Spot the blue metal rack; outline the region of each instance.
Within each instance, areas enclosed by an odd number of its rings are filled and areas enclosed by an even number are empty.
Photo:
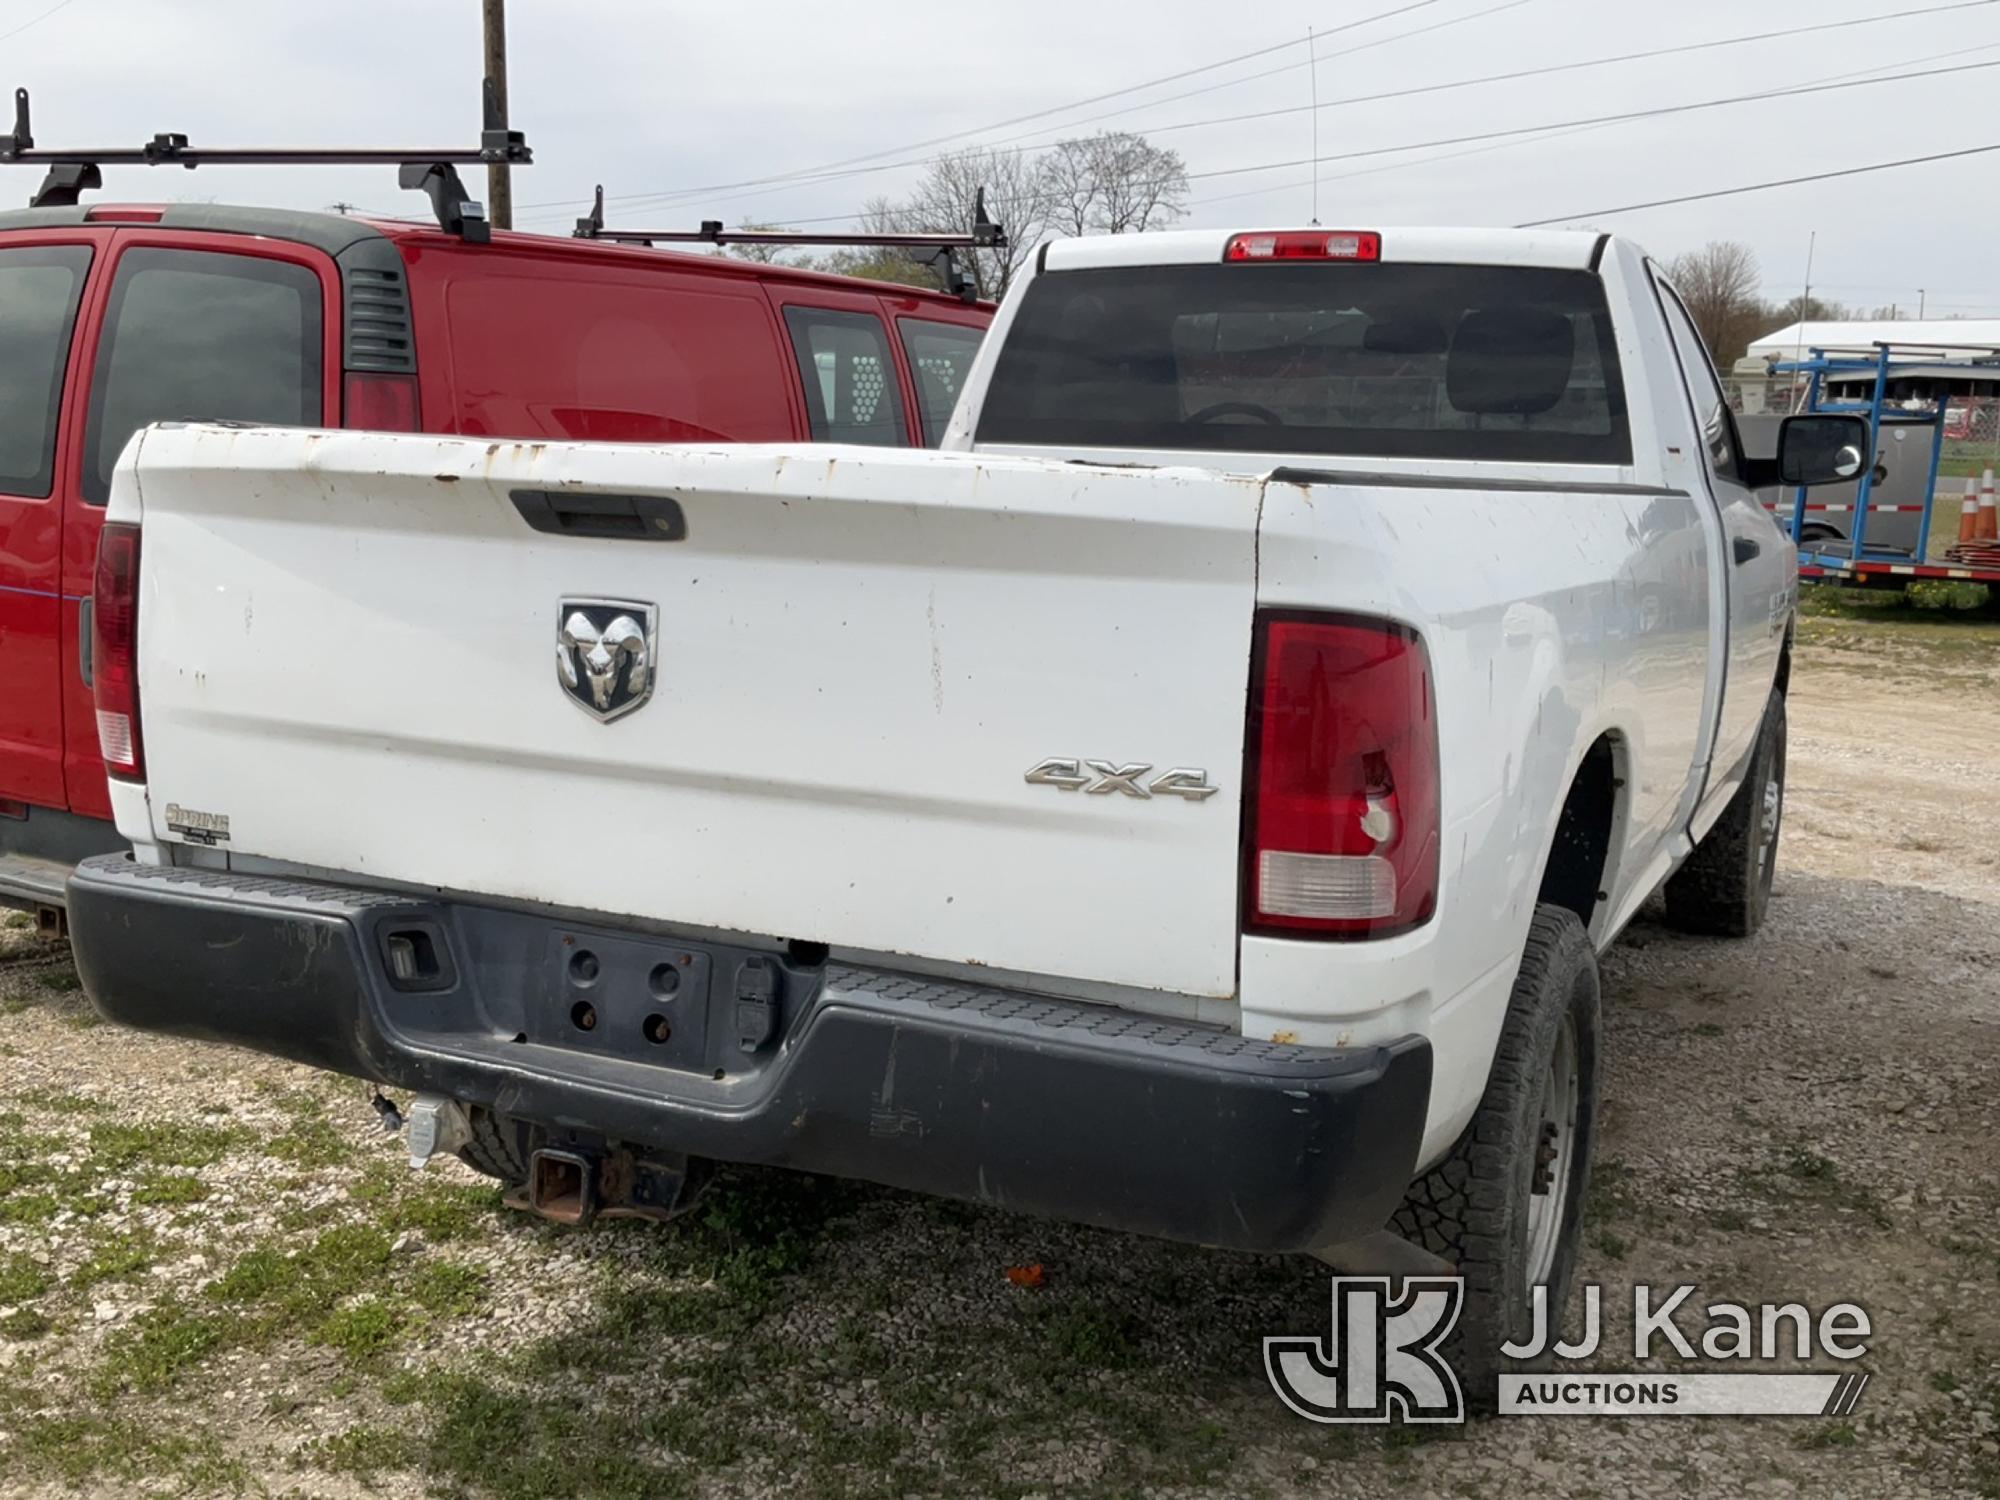
[[[1789,529],[1798,548],[1801,575],[1812,578],[1835,576],[1853,582],[1905,583],[1911,578],[1945,578],[2000,582],[2000,572],[1927,563],[1924,553],[1929,539],[1944,442],[1949,398],[1941,398],[1929,412],[1894,413],[1897,426],[1932,426],[1933,434],[1915,553],[1869,551],[1866,542],[1874,483],[1874,464],[1865,468],[1855,494],[1851,537],[1847,554],[1818,552],[1802,538],[1807,512],[1807,491],[1801,486],[1794,493]],[[1968,346],[1903,344],[1877,341],[1873,357],[1831,355],[1815,347],[1808,358],[1774,364],[1772,372],[1808,375],[1805,411],[1864,415],[1868,422],[1870,455],[1880,451],[1889,382],[1896,372],[1896,356],[1908,358],[1968,352]],[[1828,377],[1866,375],[1874,377],[1871,397],[1861,401],[1829,399],[1825,394]],[[1967,362],[1968,371],[1997,372],[2000,352],[1981,345],[1975,352],[1987,357]]]

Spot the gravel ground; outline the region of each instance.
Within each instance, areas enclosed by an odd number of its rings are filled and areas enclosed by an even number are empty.
[[[1632,1284],[1700,1284],[1700,1300],[1860,1302],[1874,1318],[1867,1398],[1852,1420],[1500,1421],[1423,1434],[1311,1428],[1282,1411],[1260,1376],[1259,1336],[1324,1329],[1326,1279],[1308,1263],[1207,1253],[781,1173],[732,1174],[679,1226],[565,1232],[506,1212],[483,1181],[455,1165],[412,1176],[354,1084],[247,1054],[158,1040],[94,1024],[64,952],[17,928],[0,933],[0,1492],[10,1495],[467,1493],[502,1497],[835,1494],[1597,1495],[2000,1496],[2000,1185],[1991,1145],[2000,1129],[2000,671],[2000,631],[1872,629],[1809,620],[1793,691],[1787,838],[1770,925],[1748,944],[1693,941],[1643,918],[1607,959],[1606,1113],[1582,1277],[1603,1284],[1610,1349]]]

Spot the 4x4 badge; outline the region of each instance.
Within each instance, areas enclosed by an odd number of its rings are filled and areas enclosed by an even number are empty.
[[[640,709],[652,695],[657,666],[658,610],[653,604],[619,600],[563,598],[558,609],[557,666],[560,685],[572,701],[601,722],[610,722]]]
[[[1147,782],[1143,780],[1154,768],[1148,763],[1115,764],[1106,760],[1049,758],[1025,773],[1024,779],[1031,784],[1052,786],[1065,791],[1081,791],[1093,795],[1107,795],[1115,791],[1141,800],[1159,796],[1173,796],[1197,802],[1215,794],[1220,789],[1208,783],[1205,769],[1174,768]]]

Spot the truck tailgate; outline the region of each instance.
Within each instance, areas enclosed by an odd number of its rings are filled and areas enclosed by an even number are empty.
[[[1240,784],[1261,484],[1248,478],[873,449],[625,447],[186,426],[150,430],[127,458],[111,519],[142,520],[140,695],[151,827],[126,834],[169,843],[213,838],[226,817],[226,850],[395,881],[677,924],[1210,996],[1235,991]],[[1140,795],[1169,771],[1201,771],[1215,795]],[[618,510],[629,535],[570,533],[591,504]],[[1024,778],[1049,759],[1076,760],[1088,790]],[[651,623],[646,699],[640,702],[627,638]]]

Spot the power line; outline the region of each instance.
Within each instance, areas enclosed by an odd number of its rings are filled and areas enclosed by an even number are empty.
[[[2000,0],[1958,0],[1952,3],[1831,22],[1578,61],[1413,88],[1385,94],[1327,101],[1318,108],[1329,108],[1533,77],[1635,61],[1644,61],[1852,27],[1991,5]],[[1254,74],[1075,121],[1058,128],[1069,129],[1303,69],[1305,63],[1292,63]],[[1423,34],[1437,26],[1400,34],[1391,40]],[[1369,43],[1335,55],[1344,56],[1381,43]],[[1472,20],[1495,12],[1488,11],[1459,19]]]
[[[1841,82],[1803,86],[1573,120],[1553,122],[1337,154],[1310,159],[1291,159],[1187,174],[1190,181],[1202,180],[1372,157],[1415,150],[1483,142],[1574,127],[1593,126],[1689,113],[1713,108],[1943,76],[1998,67],[2000,62],[1986,62]]]
[[[691,194],[704,194],[813,176],[904,151],[935,146],[1103,102],[1303,45],[1303,39],[1296,38],[1118,89],[918,142],[910,142],[816,166],[739,182],[635,194],[609,195],[607,201],[625,201]],[[1321,36],[1344,32],[1433,5],[1440,0],[1412,0],[1400,6],[1326,29]],[[523,207],[567,207],[554,202]]]
[[[1524,79],[1654,58],[1730,47],[1893,20],[1994,5],[2000,0],[1956,0],[1951,3],[1841,21],[1713,40],[1649,52],[1621,54],[1434,84],[1423,85],[1323,102],[1316,106],[1295,106],[1248,114],[1182,122],[1149,128],[1152,135],[1296,114],[1311,108],[1330,109],[1365,103],[1377,103],[1456,89]],[[1269,163],[1261,165],[1190,174],[1190,180],[1202,180],[1215,177],[1349,160],[1447,146],[1482,143],[1493,140],[1588,128],[1663,115],[1715,107],[1831,87],[1834,82],[1854,75],[1838,75],[1828,83],[1761,93],[1591,118],[1578,121],[1561,122],[1363,151]],[[778,184],[766,191],[779,191],[786,187],[812,185],[817,182],[929,164],[938,158],[926,157],[843,171],[829,172],[818,178],[764,179]],[[1494,13],[1488,10],[1457,18],[1456,22],[1470,21]],[[631,198],[667,198],[678,194],[631,195]],[[1511,0],[1493,10],[1508,9],[1527,0]],[[1380,41],[1392,41],[1421,33],[1407,32]],[[1863,79],[1867,82],[1895,82],[1900,78]],[[995,150],[1007,148],[1010,142],[996,142]],[[1963,48],[1949,53],[1932,55],[1951,56],[1961,55]],[[1364,48],[1353,48],[1330,56],[1340,56]],[[1931,76],[1919,73],[1900,76],[1906,78]],[[1232,80],[1230,86],[1247,80]],[[1453,155],[1469,155],[1473,152],[1460,152]],[[823,222],[830,222],[834,216],[828,216]],[[1076,124],[1093,123],[1087,119]],[[1439,29],[1435,25],[1422,30]],[[740,196],[763,196],[753,193]]]
[[[1970,157],[2000,151],[2000,142],[1986,145],[1801,176],[1696,193],[1609,208],[1601,208],[1521,223],[1518,228],[1543,227],[1612,215],[1818,182],[1917,165]]]
[[[789,174],[745,181],[731,186],[750,189],[752,191],[731,193],[726,201],[738,202],[745,198],[760,197],[792,188],[814,186],[833,181],[920,166],[928,166],[944,158],[942,153],[929,156],[869,165]],[[1535,0],[1503,0],[1500,4],[1440,22],[1321,55],[1321,60],[1328,61],[1351,56],[1375,47],[1409,39],[1453,26],[1469,23],[1531,3]],[[1059,130],[1070,130],[1108,116],[1099,116],[1033,131],[1021,136],[1003,138],[985,147],[992,155],[1020,155],[1042,147],[1015,144]],[[724,188],[710,189],[688,189],[639,194],[622,195],[622,200],[631,206],[645,201],[657,207],[677,206],[682,203],[698,200]],[[1253,74],[1217,87],[1231,87],[1266,76],[1262,74]],[[1361,101],[1339,100],[1327,102],[1323,107],[1332,108],[1344,103]],[[1169,96],[1168,100],[1152,101],[1140,107],[1149,108],[1179,96]],[[1392,11],[1367,19],[1383,19],[1403,12]],[[2000,4],[2000,0],[1969,0],[1976,4]],[[1172,129],[1187,129],[1203,122],[1166,127]],[[1233,116],[1210,123],[1232,123]],[[1364,22],[1351,23],[1339,30],[1349,29]],[[1251,56],[1279,49],[1267,48]],[[857,157],[850,160],[867,161],[868,157]],[[919,149],[928,143],[919,143],[913,149]],[[877,152],[877,157],[891,153]],[[561,209],[566,205],[550,205]],[[1392,94],[1378,97],[1397,97]],[[1282,46],[1299,45],[1294,42]],[[1207,71],[1199,68],[1191,72]],[[1139,85],[1134,89],[1151,86]]]
[[[1447,83],[1425,85],[1329,101],[1316,105],[1282,107],[1251,113],[1146,127],[1149,136],[1182,130],[1257,121],[1305,112],[1400,99],[1478,85],[1519,80],[1638,60],[1649,60],[1723,47],[1934,13],[1994,5],[2000,0],[1958,0],[1958,3],[1742,37],[1521,70]]]
[[[1533,136],[1521,136],[1450,152],[1438,152],[1414,161],[1388,162],[1354,171],[1320,176],[1321,183],[1339,182],[1390,171],[1399,171],[1532,144],[1542,144],[1608,127],[1601,125],[1555,126]],[[1868,78],[1902,68],[1913,68],[1942,59],[1970,56],[2000,50],[2000,41],[1969,48],[1963,46],[1850,71],[1806,80],[1800,87]],[[1240,192],[1210,196],[1196,200],[1191,206],[1200,207],[1288,191],[1305,184],[1300,179],[1285,184],[1264,186]]]
[[[58,3],[26,22],[10,30],[0,34],[0,42],[17,36],[73,4],[75,0],[58,0]]]

